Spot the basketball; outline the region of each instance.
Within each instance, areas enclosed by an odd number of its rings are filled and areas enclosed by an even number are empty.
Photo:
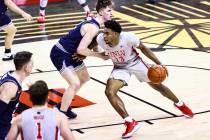
[[[161,83],[166,79],[167,73],[166,69],[162,66],[160,65],[153,65],[149,68],[148,73],[148,77],[151,82],[155,84],[159,84]]]

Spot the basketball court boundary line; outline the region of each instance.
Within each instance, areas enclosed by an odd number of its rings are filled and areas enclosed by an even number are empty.
[[[99,125],[87,127],[83,127],[79,128],[71,129],[73,131],[77,131],[77,132],[79,131],[85,133],[82,131],[81,130],[91,129],[103,127],[106,127],[118,125],[122,125],[125,123],[111,123],[113,124]],[[148,124],[152,125],[155,124],[150,121],[155,121],[168,119],[175,118],[184,117],[184,115],[178,115],[176,116],[162,117],[150,119],[136,121],[139,122],[144,122]],[[208,111],[203,111],[195,113],[193,114],[198,115],[199,115],[207,113],[210,113],[210,110],[206,110]]]

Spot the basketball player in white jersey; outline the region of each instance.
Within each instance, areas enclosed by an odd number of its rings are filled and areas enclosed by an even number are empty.
[[[45,9],[47,6],[48,0],[40,0],[40,6],[39,15],[37,19],[37,22],[40,23],[44,23],[45,21]],[[93,16],[93,14],[92,14],[86,1],[87,0],[77,0],[78,2],[81,6],[85,12],[86,14],[86,16]]]
[[[66,116],[62,113],[60,112],[56,109],[47,108],[47,104],[48,90],[47,84],[43,81],[37,81],[37,82],[30,86],[29,90],[30,96],[30,98],[33,104],[33,108],[24,111],[19,115],[15,118],[11,128],[7,136],[6,140],[16,140],[18,136],[18,134],[21,134],[22,139],[27,140],[61,140],[61,136],[64,140],[75,140],[75,139],[68,125],[68,122]]]
[[[129,115],[126,110],[123,102],[117,94],[120,88],[128,84],[131,75],[134,74],[139,81],[147,82],[151,87],[158,91],[164,96],[173,101],[175,106],[187,117],[193,117],[193,112],[181,101],[176,97],[170,89],[162,84],[154,84],[149,81],[147,74],[149,65],[144,62],[140,57],[134,48],[140,49],[143,53],[147,57],[157,64],[162,65],[162,64],[159,60],[150,49],[146,48],[134,34],[126,32],[121,32],[121,27],[119,23],[113,20],[110,20],[104,23],[105,27],[104,31],[98,35],[97,40],[98,45],[102,47],[105,51],[108,56],[110,57],[114,64],[114,68],[107,82],[105,93],[111,104],[121,117],[125,120],[126,130],[122,135],[122,138],[127,138],[132,136],[134,132],[138,130],[140,126],[138,122],[137,122],[131,117]]]

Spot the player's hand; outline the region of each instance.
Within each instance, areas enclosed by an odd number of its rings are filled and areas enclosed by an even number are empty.
[[[101,52],[100,54],[100,58],[102,58],[104,60],[108,60],[109,58],[108,54],[107,56],[105,52]]]
[[[26,21],[31,21],[32,20],[32,16],[29,14],[25,12],[24,13],[23,11],[22,16]]]
[[[87,57],[76,53],[75,52],[72,56],[73,60],[80,61],[82,61]]]

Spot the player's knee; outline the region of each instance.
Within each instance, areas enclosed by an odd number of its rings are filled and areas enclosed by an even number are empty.
[[[116,93],[114,92],[115,91],[109,88],[106,88],[105,93],[105,94],[107,97],[108,98],[113,98],[111,97],[115,96]]]
[[[73,82],[75,83],[71,83],[70,88],[76,91],[80,88],[81,85],[80,82]]]
[[[17,28],[14,26],[10,26],[6,32],[9,34],[15,34],[17,32]]]

